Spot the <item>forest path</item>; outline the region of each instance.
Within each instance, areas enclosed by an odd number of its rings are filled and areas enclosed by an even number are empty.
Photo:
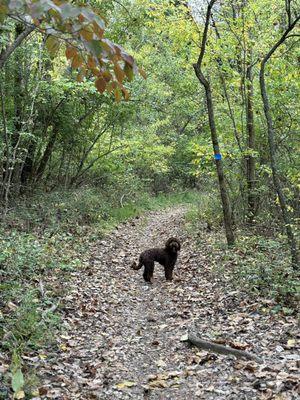
[[[205,255],[211,251],[209,246],[199,249],[184,228],[185,207],[178,207],[171,209],[152,212],[124,224],[103,239],[92,245],[88,269],[72,273],[71,283],[64,301],[63,333],[58,339],[59,353],[50,353],[38,368],[46,397],[63,400],[76,399],[88,400],[93,399],[109,400],[126,399],[176,400],[193,399],[293,399],[297,389],[295,350],[286,348],[286,344],[295,331],[295,321],[292,317],[282,320],[258,313],[258,303],[241,297],[236,291],[230,291],[212,274]],[[162,267],[156,265],[153,285],[146,284],[142,277],[142,271],[131,271],[130,265],[143,249],[162,245],[169,236],[179,237],[183,245],[175,270],[175,279],[171,284],[165,281]],[[206,335],[222,333],[221,337],[237,343],[241,348],[245,344],[249,345],[248,351],[255,352],[267,360],[267,366],[209,353],[191,347],[180,339],[193,324],[204,339]]]

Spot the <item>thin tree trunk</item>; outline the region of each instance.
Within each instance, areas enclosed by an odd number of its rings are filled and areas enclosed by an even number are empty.
[[[281,185],[277,169],[274,133],[274,128],[269,99],[266,86],[265,77],[265,68],[267,63],[277,49],[286,39],[288,35],[296,25],[300,19],[299,15],[289,26],[281,37],[277,42],[265,56],[261,62],[260,75],[260,86],[262,99],[264,108],[264,112],[267,123],[268,143],[269,145],[270,161],[274,186],[278,197],[282,215],[290,248],[293,268],[298,269],[298,257],[296,241],[291,227],[291,223],[286,201]]]
[[[220,157],[220,150],[217,132],[215,123],[214,110],[210,83],[203,74],[202,69],[202,63],[205,52],[208,31],[212,8],[216,0],[211,0],[208,5],[207,10],[205,26],[202,41],[200,54],[197,62],[194,66],[195,73],[199,81],[205,87],[206,100],[208,111],[209,123],[214,154],[215,156],[215,161],[217,172],[222,203],[224,223],[227,241],[228,245],[233,245],[235,241],[233,230],[232,215],[231,208],[227,191],[223,167],[223,163]]]
[[[6,161],[4,161],[4,157],[3,157],[1,173],[1,199],[5,200],[5,194],[9,171],[10,149],[10,145],[8,136],[7,127],[6,113],[5,104],[5,90],[2,84],[3,74],[1,71],[0,76],[0,87],[1,109],[2,118],[3,132],[3,136],[4,150]],[[7,207],[7,204],[4,204],[4,208],[6,211]],[[4,214],[6,213],[5,211]]]
[[[246,76],[247,81],[246,86],[246,93],[247,103],[246,112],[248,143],[248,147],[249,153],[246,159],[247,188],[248,206],[248,213],[247,217],[249,223],[253,223],[253,222],[257,208],[256,206],[255,185],[256,184],[255,177],[255,158],[253,152],[255,149],[255,133],[254,124],[253,101],[253,90],[252,67],[248,64]]]
[[[34,169],[34,156],[36,148],[36,143],[32,141],[29,144],[23,166],[21,174],[21,184],[24,188],[25,185],[31,181]]]
[[[54,148],[58,133],[58,129],[54,123],[53,130],[45,150],[41,159],[35,175],[35,180],[36,182],[40,180],[43,175],[50,157]]]

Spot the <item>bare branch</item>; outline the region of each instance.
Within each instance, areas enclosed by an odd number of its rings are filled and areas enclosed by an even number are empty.
[[[246,351],[241,350],[222,345],[212,342],[203,340],[198,337],[194,334],[189,332],[188,337],[188,341],[199,348],[216,353],[221,354],[228,355],[232,355],[238,358],[244,358],[256,361],[258,363],[262,363],[262,360],[258,357],[257,356]]]
[[[207,82],[208,83],[201,70],[203,60],[206,48],[208,31],[212,8],[215,3],[218,0],[211,0],[208,5],[207,10],[205,24],[205,26],[202,38],[201,47],[200,53],[196,64],[194,64],[194,68],[196,72],[197,75],[203,84],[203,85],[207,86]]]

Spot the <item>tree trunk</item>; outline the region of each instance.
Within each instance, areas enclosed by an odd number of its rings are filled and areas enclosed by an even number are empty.
[[[248,146],[249,154],[247,155],[246,162],[247,187],[248,207],[248,211],[247,218],[249,223],[253,223],[256,211],[256,207],[255,184],[255,157],[253,156],[253,152],[255,149],[255,133],[254,124],[253,101],[253,88],[252,69],[250,65],[247,68],[246,80],[247,78],[246,91],[247,101],[246,114],[247,126],[248,142]]]
[[[274,126],[270,108],[270,104],[265,81],[265,68],[266,64],[276,50],[286,39],[288,35],[296,25],[300,19],[299,15],[289,26],[281,37],[266,55],[261,62],[260,75],[260,89],[264,108],[264,112],[267,124],[268,142],[269,145],[270,161],[274,186],[278,197],[282,215],[290,248],[293,268],[295,269],[299,268],[298,261],[297,244],[291,227],[291,223],[286,201],[284,194],[281,187],[281,184],[278,173],[276,159]]]
[[[34,156],[36,147],[36,143],[31,141],[31,143],[29,144],[26,156],[22,170],[21,175],[21,184],[23,187],[27,185],[31,180],[33,175],[34,169]]]
[[[232,213],[227,191],[220,150],[217,132],[215,123],[214,110],[210,83],[203,74],[202,69],[202,63],[205,52],[208,31],[212,8],[216,0],[211,0],[208,5],[207,9],[205,25],[203,34],[200,54],[197,62],[194,66],[195,73],[199,81],[205,88],[206,100],[208,111],[209,123],[214,153],[220,192],[221,196],[223,213],[226,236],[228,245],[233,245],[235,241],[233,230]]]
[[[48,162],[54,148],[58,133],[58,126],[57,128],[55,124],[53,127],[53,131],[48,142],[47,146],[39,163],[39,165],[36,171],[35,178],[36,182],[40,180],[44,173]]]

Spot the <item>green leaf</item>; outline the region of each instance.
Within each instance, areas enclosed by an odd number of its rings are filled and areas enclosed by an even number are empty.
[[[46,41],[46,47],[51,57],[54,57],[57,53],[59,49],[59,44],[60,46],[59,40],[54,36],[49,36]]]
[[[19,367],[12,375],[12,388],[15,393],[19,392],[23,387],[25,382],[24,381],[24,377],[22,372],[20,368]]]

